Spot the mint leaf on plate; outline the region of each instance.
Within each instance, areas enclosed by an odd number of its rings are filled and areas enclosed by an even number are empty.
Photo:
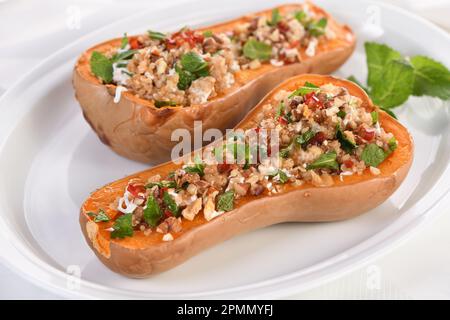
[[[366,56],[368,69],[368,75],[367,84],[371,87],[379,83],[383,78],[383,72],[387,64],[393,60],[401,60],[402,56],[399,52],[393,49],[386,45],[372,42],[366,42],[365,45]]]
[[[415,78],[413,91],[413,95],[418,96],[428,95],[429,96],[437,97],[444,100],[450,99],[450,71],[442,64],[430,58],[423,56],[413,56],[410,60],[414,68]]]
[[[393,60],[387,63],[380,75],[381,76],[380,80],[372,84],[371,97],[376,104],[386,108],[392,108],[400,105],[407,101],[413,90],[414,78],[414,68],[409,64],[399,60]]]

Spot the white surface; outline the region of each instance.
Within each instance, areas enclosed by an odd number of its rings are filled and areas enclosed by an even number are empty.
[[[74,213],[88,192],[99,185],[142,167],[114,155],[97,141],[82,120],[77,109],[67,96],[71,96],[69,79],[70,65],[66,63],[56,70],[52,68],[44,75],[39,84],[45,91],[37,91],[29,97],[42,97],[34,102],[34,110],[47,111],[43,119],[36,121],[36,116],[44,113],[36,111],[21,122],[19,131],[32,129],[34,135],[18,138],[9,151],[19,153],[24,159],[17,158],[16,166],[32,164],[27,180],[27,196],[24,202],[27,225],[30,229],[29,239],[39,238],[39,244],[61,269],[74,263],[83,265],[83,278],[110,284],[117,287],[129,287],[130,281],[116,276],[105,269],[94,259],[81,240]],[[415,204],[421,195],[415,195],[413,200],[403,204],[419,181],[419,176],[429,164],[428,172],[437,174],[448,162],[448,143],[439,146],[441,134],[448,131],[448,108],[437,109],[427,100],[413,100],[402,114],[402,120],[411,127],[420,153],[416,155],[415,172],[410,175],[408,182],[390,201],[373,212],[357,219],[342,223],[325,225],[283,225],[245,235],[206,252],[183,266],[148,282],[140,281],[131,285],[135,289],[153,289],[167,292],[180,290],[174,280],[188,272],[191,277],[189,284],[196,289],[215,289],[221,286],[245,283],[282,275],[330,257],[374,234],[385,226],[411,213],[411,208],[400,216],[395,213]],[[335,282],[296,296],[304,298],[315,297],[323,298],[334,297],[356,298],[361,297],[450,297],[448,268],[450,264],[444,235],[436,235],[434,230],[449,230],[449,219],[444,215],[431,225],[426,230],[406,245],[374,263],[373,267],[360,269]],[[109,9],[112,13],[87,17],[81,20],[81,30],[56,30],[55,24],[47,26],[46,32],[60,34],[51,40],[47,34],[45,40],[54,49],[30,50],[43,39],[25,37],[22,43],[7,33],[0,47],[1,64],[7,59],[7,65],[24,66],[24,59],[40,59],[68,41],[68,35],[75,37],[88,30],[82,30],[86,25],[92,28],[103,25],[124,13],[128,9],[117,5]],[[0,291],[2,297],[53,297],[4,270]],[[442,51],[440,57],[430,46],[426,52],[413,39],[400,36],[401,27],[397,27],[385,40],[410,53],[424,53],[445,61]],[[209,279],[195,271],[210,266],[223,275],[223,284],[213,278]],[[361,77],[360,69],[350,63],[339,72],[344,75],[355,73]],[[47,194],[57,194],[55,205],[61,211],[48,208]],[[433,177],[428,175],[420,181],[425,190],[432,185]],[[424,121],[414,121],[432,116],[434,127],[420,127]],[[25,138],[32,150],[20,150],[18,141]],[[63,218],[62,226],[59,232],[48,222]],[[11,78],[1,76],[0,86],[9,86]],[[414,264],[403,261],[400,257],[421,258]],[[157,24],[136,21],[135,28]],[[351,58],[359,64],[363,61],[362,54],[358,54]],[[441,272],[429,277],[428,267]],[[99,169],[97,162],[99,157],[107,159]],[[277,262],[264,265],[260,264],[265,258]],[[100,8],[102,2],[89,2],[92,7]],[[0,16],[4,11],[3,5],[12,5],[8,2],[0,5]],[[437,150],[446,151],[437,155],[437,161],[433,165]],[[12,185],[21,177],[13,176]],[[8,46],[8,41],[15,41],[14,47]],[[52,11],[56,18],[62,12]],[[28,51],[23,57],[16,53]],[[224,262],[218,269],[217,260]],[[100,15],[104,21],[94,21]],[[30,152],[32,160],[24,155]],[[18,69],[11,67],[9,74]],[[298,252],[292,260],[292,252]],[[300,283],[296,289],[304,289]],[[353,18],[354,24],[361,22]],[[424,110],[430,113],[416,113]],[[232,263],[239,258],[239,264]],[[389,19],[389,14],[381,16]],[[55,113],[54,105],[59,106]],[[86,3],[80,3],[83,9]],[[64,4],[61,9],[68,9]],[[443,244],[440,250],[438,243]],[[251,270],[259,269],[258,273]]]

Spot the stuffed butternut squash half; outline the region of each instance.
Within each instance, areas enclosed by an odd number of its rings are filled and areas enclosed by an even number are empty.
[[[171,139],[173,130],[183,128],[193,132],[195,120],[202,121],[202,129],[217,128],[223,131],[228,128],[233,128],[256,103],[275,86],[290,77],[304,73],[331,73],[343,64],[351,54],[355,45],[355,38],[349,27],[339,24],[327,12],[309,3],[301,5],[286,5],[239,18],[228,22],[197,30],[183,29],[172,34],[150,31],[146,34],[115,39],[94,46],[81,55],[75,66],[73,77],[76,98],[81,106],[84,116],[101,140],[119,154],[133,160],[156,164],[170,159],[170,151],[177,142]]]
[[[282,222],[310,222],[333,221],[351,218],[378,206],[394,192],[406,176],[413,158],[413,142],[407,130],[397,121],[376,107],[362,89],[353,83],[328,76],[314,75],[302,75],[287,80],[272,91],[227,135],[191,155],[174,162],[168,162],[109,184],[91,194],[81,208],[80,223],[87,242],[104,264],[113,270],[126,276],[139,278],[170,269],[205,249],[241,233]]]

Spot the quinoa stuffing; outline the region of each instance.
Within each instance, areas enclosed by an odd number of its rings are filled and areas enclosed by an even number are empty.
[[[249,21],[238,24],[229,32],[196,31],[186,28],[171,34],[149,31],[144,35],[129,38],[125,35],[119,47],[112,48],[106,52],[93,52],[90,63],[92,73],[104,83],[110,83],[122,87],[116,100],[120,99],[120,92],[128,91],[143,99],[153,100],[158,108],[172,106],[187,106],[201,104],[223,93],[235,83],[235,74],[241,70],[260,68],[262,64],[270,63],[276,67],[301,61],[299,49],[304,48],[306,56],[314,56],[318,43],[334,36],[331,31],[327,30],[327,19],[310,11],[308,4],[303,4],[303,9],[281,14],[278,9],[273,9],[271,17],[256,16]]]
[[[367,112],[359,98],[351,95],[346,88],[329,84],[319,86],[306,82],[302,87],[290,92],[281,89],[270,103],[264,105],[255,127],[241,132],[237,131],[204,149],[202,157],[191,160],[166,176],[154,175],[147,180],[133,179],[129,181],[122,197],[112,204],[113,209],[120,212],[111,230],[113,239],[132,236],[134,232],[142,232],[146,235],[160,232],[162,241],[170,241],[183,230],[183,223],[187,220],[191,221],[203,217],[207,222],[239,206],[241,199],[251,197],[269,196],[286,191],[289,186],[297,187],[307,183],[319,187],[330,186],[350,175],[361,175],[364,171],[376,176],[382,173],[378,167],[397,147],[397,142],[393,134],[385,131],[380,125],[377,111]],[[266,138],[267,143],[254,143],[250,140],[255,136]],[[99,222],[104,221],[104,211],[94,216]]]

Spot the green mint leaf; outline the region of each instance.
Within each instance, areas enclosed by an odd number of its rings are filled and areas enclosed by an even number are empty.
[[[206,69],[207,71],[208,65],[205,61],[201,56],[194,52],[189,52],[187,53],[182,55],[180,60],[181,66],[184,70],[192,73],[193,74],[200,72],[202,72]]]
[[[209,68],[207,62],[200,56],[194,52],[188,52],[181,57],[180,62],[181,67],[177,65],[175,66],[176,71],[179,75],[179,80],[177,85],[180,90],[184,90],[188,89],[193,81],[201,77],[209,76]]]
[[[183,90],[185,90],[189,88],[192,82],[196,79],[194,75],[192,73],[188,72],[177,66],[176,65],[175,69],[179,76],[179,80],[177,85],[178,89]]]
[[[332,151],[327,153],[323,154],[317,159],[306,167],[307,170],[318,169],[322,168],[323,169],[328,169],[337,170],[340,168],[336,159],[337,155],[335,151]]]
[[[339,124],[337,124],[336,129],[336,137],[339,142],[340,142],[342,149],[348,153],[351,153],[356,147],[356,143],[353,141],[349,140],[345,134],[343,132]]]
[[[207,30],[203,32],[203,36],[206,38],[211,37],[213,36],[213,32],[211,30]]]
[[[278,8],[276,8],[272,10],[272,13],[271,20],[266,22],[270,26],[276,26],[282,19]]]
[[[313,21],[309,23],[308,24],[306,28],[310,35],[316,37],[318,37],[325,34],[325,30],[328,22],[326,18],[322,18],[318,21]]]
[[[163,215],[161,211],[160,207],[156,199],[152,194],[148,198],[145,209],[144,208],[143,216],[146,223],[152,227],[156,227],[161,219]]]
[[[395,137],[393,137],[388,141],[388,145],[389,147],[390,153],[397,149],[398,145],[398,143]]]
[[[285,159],[289,157],[291,150],[292,150],[291,145],[289,147],[282,149],[279,151],[279,155],[280,157]]]
[[[160,188],[176,188],[176,183],[175,181],[171,181],[163,180],[164,181],[148,183],[145,187],[148,189],[153,188],[151,187],[157,186]]]
[[[112,62],[103,54],[99,52],[95,51],[94,51],[91,56],[90,61],[90,65],[92,73],[99,78],[103,80],[104,83],[111,83],[113,79],[113,69]]]
[[[121,216],[117,218],[113,225],[113,230],[111,233],[111,238],[124,238],[129,236],[129,237],[133,236],[134,230],[133,232],[132,219],[132,213],[130,213]]]
[[[423,56],[415,56],[410,59],[411,63],[414,68],[415,78],[413,92],[414,96],[421,96],[426,95],[441,98],[439,99],[446,100],[450,99],[450,71],[442,64],[430,58]]]
[[[173,101],[163,101],[155,100],[154,103],[155,107],[158,108],[164,107],[167,106],[177,106],[177,103]]]
[[[365,164],[369,166],[376,167],[385,160],[386,156],[386,155],[383,149],[374,143],[371,143],[366,146],[363,151],[361,155],[361,159],[365,162]]]
[[[342,119],[344,119],[346,115],[346,112],[342,110],[341,109],[338,113],[337,111],[337,116],[341,118]]]
[[[302,25],[306,26],[308,22],[308,15],[303,11],[296,11],[294,15],[295,19],[297,19]]]
[[[303,147],[305,147],[310,140],[314,137],[316,133],[314,131],[310,130],[309,130],[304,133],[300,135],[295,138],[296,143]]]
[[[103,211],[105,210],[100,209],[98,213],[94,218],[94,222],[105,222],[110,221],[110,217]]]
[[[163,33],[150,30],[147,31],[150,38],[154,40],[164,40],[166,37],[167,36]]]
[[[184,171],[187,173],[196,173],[202,176],[204,175],[204,171],[205,165],[200,163],[197,163],[193,166],[192,166],[184,168]]]
[[[97,214],[92,212],[87,212],[88,216],[92,217],[94,222],[98,223],[99,222],[106,222],[110,221],[110,220],[109,216],[105,213],[103,209],[100,209],[98,213]]]
[[[167,208],[172,214],[173,216],[178,217],[180,216],[180,213],[179,208],[175,201],[166,190],[163,195],[163,201]]]
[[[402,58],[401,54],[393,49],[386,45],[372,42],[365,42],[365,48],[368,70],[368,75],[367,84],[372,87],[383,81],[383,75],[386,65],[390,62],[394,60],[401,60]]]
[[[121,41],[121,47],[119,48],[124,49],[129,43],[129,41],[126,33],[125,32],[124,36]]]
[[[266,61],[270,59],[272,55],[272,47],[269,45],[263,42],[258,41],[254,39],[249,39],[245,44],[243,48],[243,52],[245,56],[246,57],[253,60],[255,59],[259,59],[261,61]]]
[[[138,52],[138,50],[128,50],[124,52],[122,52],[113,56],[111,60],[112,63],[119,62],[117,61],[127,60],[132,58],[134,54]]]
[[[371,114],[372,120],[372,124],[376,124],[379,120],[379,113],[376,111],[372,111]]]
[[[318,92],[320,88],[317,86],[309,82],[305,82],[304,86],[301,87],[297,89],[288,96],[288,98],[291,98],[295,96],[303,96],[312,92]]]
[[[275,115],[275,120],[277,120],[282,116],[284,112],[285,106],[283,102],[280,102],[280,103],[277,108]]]
[[[230,211],[234,209],[234,191],[232,191],[230,190],[218,196],[217,205],[217,209],[220,211],[226,211],[226,212]]]
[[[281,170],[278,170],[277,175],[280,183],[284,184],[284,183],[288,182],[289,179],[285,172]]]
[[[392,108],[400,105],[407,101],[413,90],[414,78],[414,70],[412,66],[405,62],[397,60],[392,60],[385,66],[381,75],[382,78],[376,83],[372,85],[371,97],[375,104],[387,108]]]

